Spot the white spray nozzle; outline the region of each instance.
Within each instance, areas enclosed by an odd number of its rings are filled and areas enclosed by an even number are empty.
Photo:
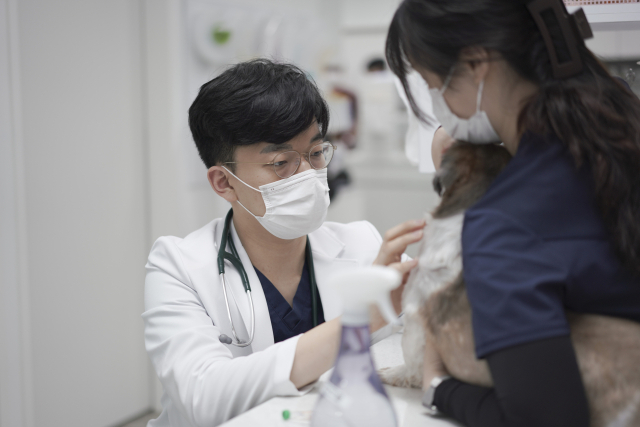
[[[393,268],[379,266],[370,266],[337,273],[331,277],[330,282],[336,291],[341,297],[343,304],[342,324],[353,326],[366,325],[369,321],[369,306],[374,303],[378,304],[381,312],[387,321],[391,323],[398,319],[390,299],[390,292],[401,284],[402,278],[401,274]]]

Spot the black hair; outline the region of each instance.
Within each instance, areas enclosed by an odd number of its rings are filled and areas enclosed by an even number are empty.
[[[520,132],[529,131],[542,135],[555,134],[569,150],[579,168],[585,162],[592,171],[597,205],[612,238],[613,246],[622,262],[634,273],[640,274],[640,130],[640,100],[613,78],[602,64],[580,39],[576,44],[583,69],[576,75],[561,79],[554,77],[550,56],[541,33],[527,7],[528,0],[404,0],[396,12],[389,29],[386,45],[386,56],[391,70],[400,78],[413,111],[423,120],[427,120],[411,96],[406,77],[411,64],[419,65],[435,73],[444,79],[459,59],[464,48],[476,46],[499,53],[517,74],[538,86],[538,90],[522,107],[518,122]],[[545,21],[559,59],[567,58],[569,50],[556,21]]]
[[[316,85],[301,69],[291,64],[279,63],[266,59],[255,59],[234,65],[201,87],[198,95],[189,109],[189,126],[200,156],[207,168],[234,160],[235,147],[251,145],[262,142],[277,144],[285,143],[306,130],[316,121],[321,135],[325,136],[329,122],[329,110]]]

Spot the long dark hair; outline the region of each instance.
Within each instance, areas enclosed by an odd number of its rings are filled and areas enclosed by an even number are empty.
[[[396,12],[389,29],[386,45],[386,56],[391,69],[400,79],[413,110],[420,117],[426,120],[411,94],[406,79],[411,63],[420,65],[444,78],[458,61],[461,52],[465,47],[478,46],[499,53],[520,76],[538,85],[539,91],[523,105],[518,122],[520,132],[525,130],[544,135],[555,134],[567,147],[578,167],[586,163],[592,169],[596,200],[605,224],[611,235],[613,246],[624,265],[636,274],[640,275],[640,100],[619,82],[611,76],[602,64],[582,42],[578,42],[578,51],[583,64],[582,70],[578,75],[563,79],[554,78],[549,52],[538,28],[524,0],[404,0]],[[549,22],[549,29],[558,57],[566,56],[568,48],[560,30]]]

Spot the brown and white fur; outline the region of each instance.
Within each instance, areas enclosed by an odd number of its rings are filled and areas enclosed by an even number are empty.
[[[491,387],[492,379],[486,362],[475,357],[471,320],[471,310],[462,276],[461,237],[464,212],[483,196],[491,183],[511,158],[503,147],[495,145],[474,145],[457,141],[445,154],[440,170],[434,179],[434,187],[442,196],[442,201],[432,215],[428,215],[420,250],[418,267],[412,272],[403,293],[404,329],[402,344],[405,364],[379,372],[384,383],[397,386],[421,388],[425,337],[425,328],[429,328],[437,348],[449,373],[454,377],[468,383]],[[623,427],[640,426],[640,323],[612,317],[571,313],[567,312],[573,342],[590,406],[592,427]]]

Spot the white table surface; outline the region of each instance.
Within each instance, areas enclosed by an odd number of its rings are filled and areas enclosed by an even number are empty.
[[[276,427],[310,427],[310,418],[318,396],[318,391],[320,384],[328,379],[330,371],[322,376],[311,392],[299,397],[277,397],[270,400],[221,425],[223,427],[251,427],[255,426]],[[385,386],[387,392],[395,408],[398,421],[398,427],[411,427],[415,426],[426,427],[457,427],[461,425],[451,420],[443,418],[435,418],[428,416],[421,405],[422,391],[417,389],[413,389]],[[392,367],[403,363],[401,344],[401,334],[396,334],[374,345],[371,349],[373,358],[377,368]],[[282,417],[283,410],[289,410],[292,414],[291,419],[285,421]]]

